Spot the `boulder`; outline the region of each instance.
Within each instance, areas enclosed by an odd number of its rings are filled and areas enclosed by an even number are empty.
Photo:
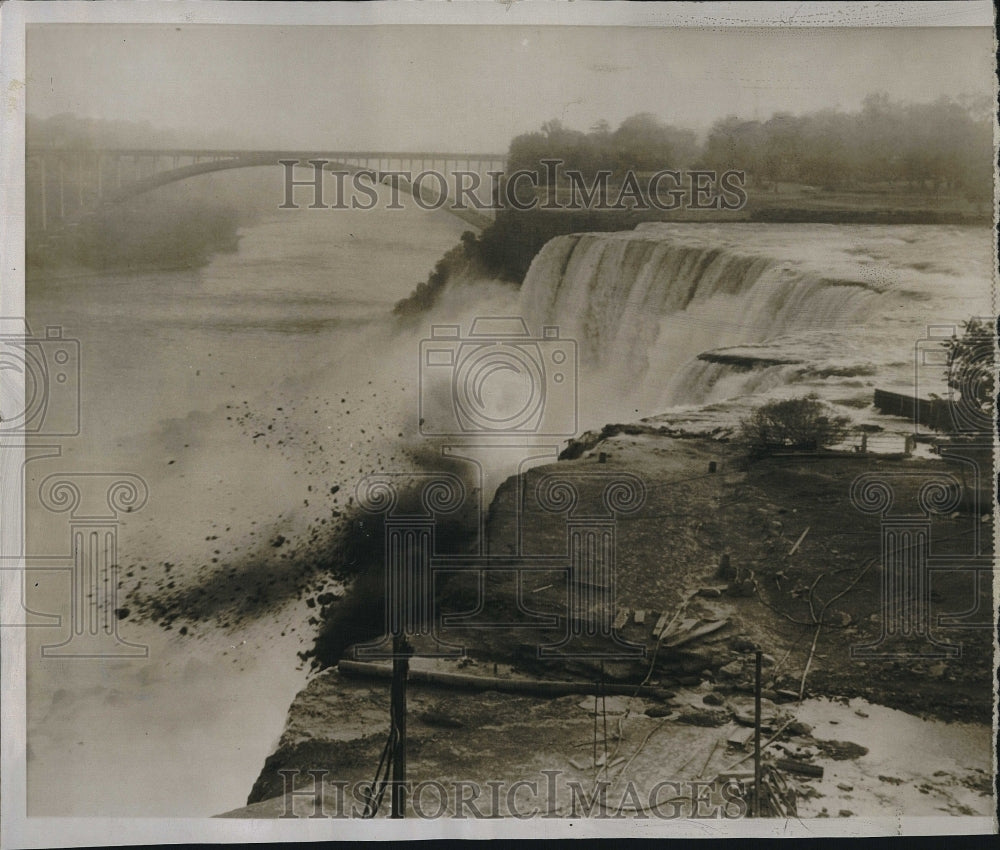
[[[758,645],[751,640],[748,635],[737,635],[730,643],[731,648],[737,652],[745,653],[754,652],[759,649]]]
[[[723,711],[712,711],[704,709],[690,708],[681,712],[676,722],[705,727],[717,727],[727,724],[729,719],[727,712]]]
[[[849,741],[823,740],[817,740],[816,745],[823,754],[829,758],[839,761],[844,760],[855,759],[868,753],[868,748]]]
[[[721,667],[718,672],[719,676],[726,679],[737,679],[743,677],[745,672],[742,660],[737,659]]]

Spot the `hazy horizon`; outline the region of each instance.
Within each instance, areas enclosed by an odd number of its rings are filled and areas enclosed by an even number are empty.
[[[926,102],[942,96],[992,96],[983,81],[992,79],[993,36],[990,28],[771,29],[731,30],[612,27],[360,26],[256,27],[225,25],[51,25],[27,28],[27,112],[42,119],[68,112],[83,118],[151,123],[194,145],[210,141],[245,147],[503,151],[514,137],[554,118],[575,129],[586,130],[602,119],[615,126],[630,115],[648,111],[667,123],[705,133],[713,122],[729,115],[761,121],[782,110],[797,114],[828,108],[853,111],[874,91],[899,101]]]

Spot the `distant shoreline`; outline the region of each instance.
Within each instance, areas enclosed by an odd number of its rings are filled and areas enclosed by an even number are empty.
[[[66,281],[97,276],[115,276],[150,273],[191,271],[200,269],[209,263],[216,252],[213,254],[196,262],[172,264],[143,263],[116,265],[101,268],[88,266],[72,261],[50,266],[44,266],[28,262],[25,267],[25,282],[43,279]]]
[[[150,205],[135,204],[109,207],[84,218],[72,225],[46,231],[32,231],[26,234],[25,243],[26,272],[28,279],[69,269],[71,275],[84,268],[99,273],[164,271],[192,269],[206,265],[216,253],[237,251],[241,237],[237,230],[246,222],[235,207],[218,203],[173,201]]]

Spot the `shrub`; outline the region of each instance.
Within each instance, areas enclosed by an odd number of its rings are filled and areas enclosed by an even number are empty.
[[[755,409],[740,425],[740,440],[756,453],[764,453],[782,447],[817,448],[837,442],[850,422],[849,417],[832,415],[814,393],[801,398],[768,402]]]

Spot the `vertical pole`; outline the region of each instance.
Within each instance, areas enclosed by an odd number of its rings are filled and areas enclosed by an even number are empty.
[[[762,653],[759,649],[755,654],[755,703],[754,726],[754,780],[753,811],[754,817],[761,817],[760,799],[761,795],[761,687]]]
[[[44,153],[40,159],[41,175],[41,208],[42,230],[47,230],[47,197],[46,174],[46,159]]]
[[[605,675],[604,663],[602,659],[601,666],[601,680],[600,687],[602,703],[603,732],[604,740],[604,768],[606,772],[609,768],[608,759],[607,717],[606,704]]]
[[[597,752],[598,730],[599,694],[595,689],[594,706],[593,739],[593,747],[592,764],[595,769],[597,766]]]
[[[392,776],[391,818],[399,819],[405,817],[406,793],[405,789],[406,773],[406,686],[408,670],[408,656],[410,647],[404,634],[398,634],[393,636],[393,672],[391,686],[391,721],[397,736],[393,753]]]

